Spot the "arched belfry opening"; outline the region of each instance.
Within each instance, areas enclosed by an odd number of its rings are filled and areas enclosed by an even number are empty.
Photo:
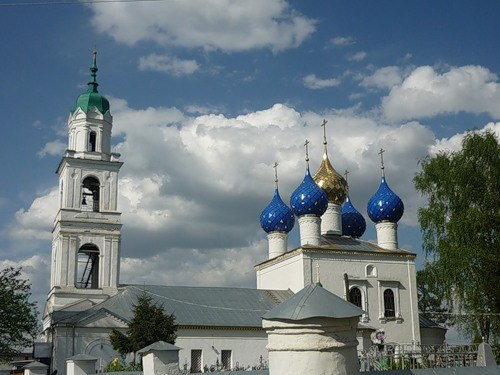
[[[100,185],[98,180],[93,177],[88,177],[83,180],[82,189],[82,198],[81,205],[82,211],[88,211],[99,212]]]
[[[97,289],[99,286],[99,280],[98,276],[99,272],[99,250],[97,246],[93,244],[87,243],[80,247],[78,251],[77,268],[77,274],[76,287],[82,289]]]
[[[91,131],[89,134],[88,144],[87,149],[87,151],[91,152],[95,152],[96,150],[96,140],[97,138],[96,133],[95,131]]]

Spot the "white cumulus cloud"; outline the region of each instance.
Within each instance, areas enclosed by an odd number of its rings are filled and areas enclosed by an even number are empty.
[[[92,24],[99,31],[109,35],[118,42],[133,45],[140,41],[152,41],[164,46],[178,46],[192,48],[202,48],[206,50],[241,51],[264,48],[279,51],[298,46],[315,31],[315,21],[298,13],[285,0],[255,0],[249,1],[215,0],[202,1],[186,0],[180,1],[168,0],[161,2],[145,2],[98,4],[89,5],[93,11]]]
[[[329,40],[328,45],[328,47],[338,47],[336,48],[349,46],[355,44],[356,41],[354,37],[348,36],[346,37],[342,36],[338,36]]]
[[[20,209],[15,213],[15,220],[9,231],[12,238],[21,241],[44,241],[52,239],[51,233],[53,221],[58,209],[59,199],[59,189],[55,187],[46,194],[35,198],[28,210]]]
[[[267,240],[258,223],[259,214],[272,198],[274,187],[273,162],[279,162],[280,193],[285,203],[303,178],[305,170],[303,142],[307,137],[311,142],[309,152],[312,173],[319,167],[323,151],[323,133],[320,125],[325,117],[328,121],[327,130],[329,154],[334,167],[340,172],[349,169],[350,198],[360,212],[366,216],[366,203],[380,183],[380,167],[377,152],[382,146],[386,151],[385,158],[386,174],[389,185],[405,201],[405,213],[401,221],[404,226],[417,226],[416,212],[423,200],[413,187],[412,179],[418,168],[417,160],[454,139],[437,139],[429,128],[415,121],[402,125],[382,124],[366,113],[359,113],[352,109],[302,113],[287,105],[277,104],[267,109],[233,117],[221,114],[191,115],[175,108],[152,107],[144,109],[132,109],[125,100],[111,98],[114,121],[114,134],[122,135],[120,143],[115,146],[116,151],[121,153],[124,164],[120,172],[119,195],[119,209],[123,214],[121,283],[153,282],[169,284],[255,286],[255,274],[252,266],[266,258]],[[58,188],[54,188],[34,200],[29,208],[19,210],[6,233],[16,244],[28,240],[32,252],[11,253],[2,248],[2,256],[13,262],[40,265],[30,268],[30,278],[37,280],[47,275],[49,266],[51,231],[58,204]],[[486,125],[498,130],[499,123]],[[298,226],[291,235],[297,239]],[[290,247],[299,245],[291,240]]]
[[[421,66],[412,71],[400,84],[393,87],[388,95],[382,100],[382,109],[388,119],[395,120],[415,119],[435,116],[441,114],[464,112],[475,113],[487,113],[494,118],[500,118],[500,84],[497,76],[486,68],[479,66],[465,66],[453,68],[446,72],[440,73],[430,66]]]
[[[140,58],[139,63],[139,69],[143,71],[153,71],[162,72],[176,77],[193,74],[195,72],[199,69],[198,63],[194,60],[184,60],[169,56],[155,54],[151,54],[151,55]]]
[[[429,149],[429,155],[437,155],[440,151],[449,152],[455,152],[461,150],[462,142],[466,134],[467,133],[459,133],[447,138],[436,140],[435,144],[431,145]],[[474,132],[479,132],[490,131],[496,134],[497,138],[500,139],[500,122],[490,122],[483,128],[479,130],[475,130]]]
[[[310,89],[321,89],[338,86],[341,82],[339,79],[335,78],[322,79],[317,77],[315,74],[310,74],[304,77],[303,78],[303,82],[304,86]]]
[[[59,155],[61,155],[66,148],[67,144],[59,140],[55,140],[53,141],[47,142],[42,149],[38,152],[38,157],[42,158],[48,155],[54,156]]]
[[[360,83],[361,86],[369,88],[388,89],[392,88],[392,87],[401,83],[403,79],[403,75],[400,67],[396,66],[389,66],[376,69],[371,75],[363,77]]]
[[[367,53],[363,51],[361,51],[356,53],[352,55],[351,54],[348,58],[347,57],[348,61],[352,61],[359,62],[365,59],[367,55]]]

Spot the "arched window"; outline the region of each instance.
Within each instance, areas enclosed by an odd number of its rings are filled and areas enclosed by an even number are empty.
[[[99,200],[100,186],[99,182],[96,178],[92,177],[88,177],[83,180],[82,197],[82,207],[81,205],[83,211],[88,211],[99,212]]]
[[[384,316],[387,317],[395,317],[395,305],[394,292],[390,289],[386,289],[383,294],[384,298]]]
[[[362,294],[360,289],[356,287],[353,287],[349,292],[349,302],[361,308],[362,308]]]
[[[76,287],[83,289],[97,289],[99,286],[98,274],[99,272],[99,250],[97,246],[89,243],[84,245],[80,248],[78,252],[77,269],[77,274]]]
[[[371,265],[367,265],[366,268],[366,276],[369,277],[376,277],[377,275],[377,270],[375,266]]]
[[[89,137],[87,151],[91,152],[95,152],[96,150],[96,132],[92,131],[89,133]]]

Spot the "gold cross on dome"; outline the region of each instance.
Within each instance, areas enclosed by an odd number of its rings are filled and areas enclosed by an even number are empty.
[[[344,176],[347,183],[348,178],[348,174],[351,173],[346,169],[344,173]]]
[[[326,124],[329,122],[325,119],[323,119],[323,123],[321,125],[323,128],[324,135],[324,139],[323,144],[325,145],[327,144],[326,131]]]

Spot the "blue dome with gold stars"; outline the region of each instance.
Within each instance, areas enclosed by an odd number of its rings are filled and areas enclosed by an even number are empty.
[[[342,209],[342,234],[346,236],[350,236],[356,238],[361,237],[364,233],[366,229],[366,222],[364,218],[357,210],[352,204],[348,195]]]
[[[404,210],[404,206],[402,200],[388,186],[384,176],[382,176],[381,183],[377,191],[370,199],[367,206],[368,215],[373,222],[377,223],[385,221],[396,222],[402,217]]]
[[[260,216],[260,224],[264,231],[268,233],[273,232],[283,232],[287,233],[291,231],[294,225],[295,218],[291,209],[282,201],[277,188],[276,187],[273,199],[262,212]]]
[[[290,203],[293,213],[299,217],[305,215],[321,216],[326,210],[328,206],[328,198],[326,194],[316,183],[312,178],[309,169],[307,167],[304,179],[291,196]]]

